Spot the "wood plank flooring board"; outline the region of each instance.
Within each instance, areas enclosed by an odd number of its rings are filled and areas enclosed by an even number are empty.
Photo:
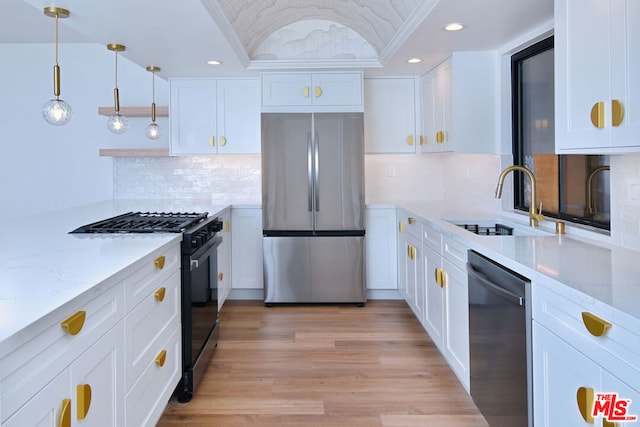
[[[259,301],[228,301],[220,314],[221,329],[218,349],[191,402],[184,404],[171,400],[157,426],[221,427],[232,426],[295,427],[299,426],[324,427],[348,426],[385,427],[435,426],[441,427],[487,426],[476,407],[408,307],[403,301],[371,301],[364,307],[349,305],[290,305],[266,307]]]

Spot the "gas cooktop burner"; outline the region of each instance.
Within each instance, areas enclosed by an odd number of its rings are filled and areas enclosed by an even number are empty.
[[[129,212],[124,214],[82,226],[69,233],[180,233],[206,219],[208,212],[200,213],[175,213],[153,212]]]
[[[480,226],[477,224],[456,224],[457,226],[465,229],[479,235],[490,235],[494,236],[507,235],[513,235],[513,228],[502,224],[496,224],[492,226]]]

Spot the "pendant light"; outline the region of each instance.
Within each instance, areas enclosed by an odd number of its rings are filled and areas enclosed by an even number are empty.
[[[42,115],[45,120],[52,125],[59,126],[66,124],[71,119],[72,111],[72,107],[60,98],[60,68],[58,62],[58,22],[59,18],[67,18],[70,14],[68,10],[62,8],[52,7],[48,7],[44,8],[44,15],[56,18],[55,31],[55,41],[56,47],[54,71],[54,98],[45,103],[42,109]]]
[[[120,134],[126,132],[128,128],[128,121],[126,117],[120,114],[118,82],[117,80],[118,64],[118,52],[124,51],[127,48],[123,45],[117,44],[110,44],[106,46],[110,50],[115,52],[115,78],[114,101],[114,105],[115,113],[107,118],[107,123],[108,129],[115,134]]]
[[[145,130],[146,136],[150,139],[154,140],[160,137],[161,133],[161,128],[156,122],[156,115],[155,92],[155,72],[161,71],[161,68],[156,66],[147,66],[146,70],[152,73],[152,93],[151,116],[151,123],[147,126]]]

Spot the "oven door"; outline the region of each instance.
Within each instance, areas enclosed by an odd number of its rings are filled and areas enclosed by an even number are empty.
[[[182,331],[183,378],[180,387],[183,394],[179,397],[179,401],[187,401],[191,399],[195,386],[211,357],[216,344],[218,317],[217,286],[217,248],[222,242],[222,237],[213,237],[207,244],[191,255],[183,254],[182,271]]]

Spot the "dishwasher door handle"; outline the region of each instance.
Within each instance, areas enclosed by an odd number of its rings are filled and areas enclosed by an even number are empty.
[[[467,263],[467,270],[470,276],[478,280],[480,284],[490,291],[501,296],[506,299],[520,306],[524,306],[524,297],[523,297],[512,292],[493,283],[483,274],[474,268],[472,264]]]

